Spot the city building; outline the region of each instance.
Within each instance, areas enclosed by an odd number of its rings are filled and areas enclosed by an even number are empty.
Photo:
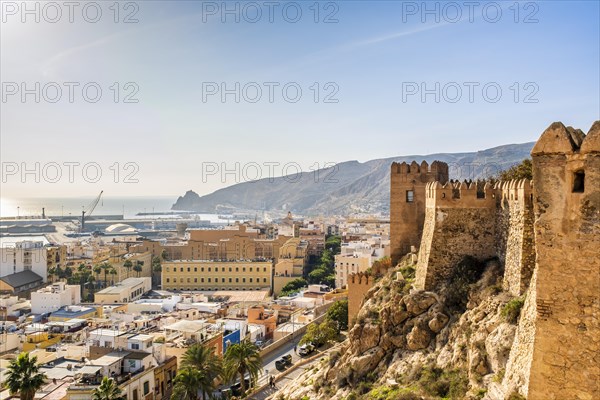
[[[44,236],[22,236],[20,237],[0,237],[0,277],[3,277],[25,271],[31,271],[38,275],[45,283],[47,278],[47,250],[46,246],[50,244]]]
[[[29,292],[43,285],[43,278],[29,269],[1,277],[0,278],[0,292],[6,293],[17,294],[21,296],[27,296]]]
[[[64,282],[58,282],[51,285],[33,292],[31,294],[31,312],[34,314],[42,314],[56,311],[64,306],[76,305],[81,302],[80,287],[79,285],[68,285]]]
[[[269,260],[257,261],[209,261],[195,260],[191,261],[183,260],[162,262],[162,289],[167,290],[182,290],[186,291],[193,290],[207,291],[226,290],[249,290],[272,289],[273,262]]]
[[[142,295],[151,290],[151,277],[141,277],[139,278],[128,278],[114,285],[101,290],[94,295],[95,302],[99,304],[124,303],[128,303],[140,299]]]

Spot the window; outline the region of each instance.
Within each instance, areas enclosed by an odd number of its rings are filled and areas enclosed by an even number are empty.
[[[263,269],[263,272],[266,272],[267,270],[267,269],[265,266]]]
[[[267,278],[263,278],[263,282],[266,283],[267,282]]]
[[[165,272],[169,272],[169,267],[166,267],[165,270]]]
[[[187,272],[191,272],[191,268],[189,267],[187,267]]]
[[[229,272],[232,272],[232,268],[230,266],[229,268]]]
[[[253,268],[251,266],[249,269],[249,272],[253,272]]]
[[[211,278],[208,278],[208,283],[211,283]]]
[[[197,267],[194,267],[194,272],[198,272],[197,269],[198,271]]]
[[[204,272],[204,267],[201,267],[201,272]]]
[[[147,382],[144,382],[143,386],[144,394],[145,395],[149,394],[150,390],[149,381],[145,381]]]
[[[139,350],[140,348],[139,344],[135,343],[132,343],[131,345],[131,349],[135,350]]]
[[[245,283],[246,282],[246,278],[242,278],[242,282]]]
[[[135,389],[133,391],[133,400],[139,400],[138,391],[139,390]]]
[[[239,278],[236,278],[236,283],[239,283]],[[231,279],[231,278],[230,277],[230,279]]]
[[[244,272],[246,272],[246,267],[243,267],[242,270]]]
[[[166,278],[166,283],[170,283],[170,278]]]
[[[222,272],[225,272],[225,267],[222,267]]]
[[[182,267],[180,267],[180,272],[183,272],[184,270],[184,268]]]
[[[222,278],[221,282],[222,280],[222,283],[225,283],[225,278]]]
[[[412,190],[407,190],[406,193],[406,202],[412,203],[413,201],[414,203],[414,191]]]
[[[191,281],[189,277],[187,279],[187,283],[190,283]]]
[[[585,178],[585,174],[583,170],[579,170],[574,173],[573,182],[573,188],[572,192],[575,193],[583,193],[585,188],[584,185]]]
[[[230,284],[232,282],[232,278],[230,278],[232,277],[228,278]]]
[[[194,278],[194,282],[197,283],[198,281],[198,279],[196,278]]]
[[[208,267],[208,272],[211,272],[211,267]]]
[[[249,282],[252,283],[253,282],[253,278],[249,278]]]

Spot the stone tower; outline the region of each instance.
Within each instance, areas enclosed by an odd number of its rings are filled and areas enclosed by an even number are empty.
[[[527,395],[529,400],[576,399],[600,399],[600,121],[596,121],[586,136],[580,131],[557,122],[552,124],[542,135],[532,150],[535,222],[534,227],[536,254],[535,306],[532,313],[521,317],[534,321],[535,329]]]
[[[390,200],[390,233],[392,266],[396,264],[402,256],[410,252],[411,246],[419,247],[422,234],[425,215],[425,207],[426,203],[425,188],[428,182],[438,181],[444,183],[448,181],[448,164],[435,160],[430,167],[425,160],[420,165],[413,161],[410,165],[405,162],[401,163],[392,162],[391,171]]]

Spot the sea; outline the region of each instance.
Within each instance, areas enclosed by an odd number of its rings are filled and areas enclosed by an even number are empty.
[[[41,198],[12,198],[0,197],[0,217],[4,218],[15,217],[40,217],[44,207],[46,216],[61,216],[80,215],[82,211],[88,209],[96,197]],[[145,196],[118,197],[102,196],[92,215],[124,215],[125,219],[134,217],[139,213],[154,213],[171,212],[171,207],[175,202],[178,196],[155,196],[151,197]]]

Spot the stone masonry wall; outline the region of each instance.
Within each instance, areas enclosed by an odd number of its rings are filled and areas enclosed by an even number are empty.
[[[502,182],[496,186],[496,193],[498,200],[496,235],[497,254],[505,269],[503,283],[504,290],[515,296],[522,296],[529,286],[535,263],[535,259],[533,227],[533,206],[531,190],[532,186],[529,180]]]
[[[496,208],[491,189],[487,187],[487,196],[478,198],[475,183],[450,183],[444,186],[436,182],[427,185],[427,204],[425,220],[417,267],[415,285],[416,289],[433,290],[439,284],[447,279],[453,267],[466,256],[471,256],[479,260],[484,260],[496,256],[495,240]]]
[[[374,278],[365,273],[360,273],[356,274],[351,274],[348,278],[348,320],[351,325],[353,320],[357,316],[366,294],[374,285]]]
[[[600,399],[600,168],[600,121],[596,121],[585,139],[582,132],[558,123],[552,124],[544,133],[532,150],[534,186],[536,261],[536,328],[527,395],[529,400]]]
[[[428,182],[439,181],[445,183],[448,179],[448,167],[446,163],[435,161],[430,165],[424,161],[420,164],[414,161],[410,164],[404,163],[392,163],[390,179],[390,242],[392,265],[396,265],[402,256],[410,252],[411,246],[418,247],[420,243],[425,215],[425,187]],[[412,199],[408,198],[407,192],[412,192]]]

